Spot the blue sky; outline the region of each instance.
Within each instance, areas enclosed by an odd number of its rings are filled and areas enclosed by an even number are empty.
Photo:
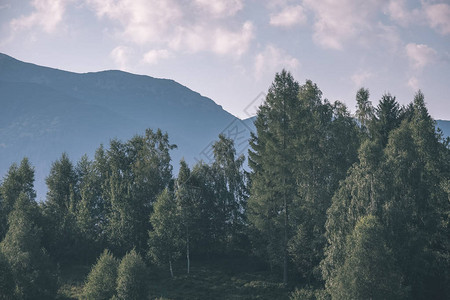
[[[276,72],[284,68],[289,69],[300,83],[310,78],[330,101],[339,100],[347,104],[351,111],[355,111],[355,95],[359,86],[369,88],[372,102],[376,105],[384,92],[391,92],[402,105],[410,102],[419,88],[424,92],[430,113],[434,118],[450,120],[450,0],[299,0],[295,1],[283,0],[266,1],[258,0],[8,0],[0,0],[0,51],[21,60],[51,67],[78,72],[89,72],[110,69],[118,69],[156,77],[173,79],[222,105],[224,109],[243,119],[254,113],[248,106],[262,92],[267,92]]]

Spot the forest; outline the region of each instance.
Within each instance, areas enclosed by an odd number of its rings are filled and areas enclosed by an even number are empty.
[[[259,108],[255,122],[256,131],[249,141],[248,159],[249,171],[244,167],[246,157],[237,156],[233,141],[221,133],[213,145],[214,161],[208,164],[201,161],[190,167],[185,161],[171,162],[170,151],[176,147],[162,129],[149,130],[126,141],[112,140],[107,147],[100,145],[92,160],[85,156],[75,163],[64,153],[55,160],[46,179],[48,190],[45,202],[37,202],[34,187],[34,167],[27,158],[12,164],[0,184],[0,299],[368,299],[450,299],[450,138],[444,138],[427,110],[423,93],[418,91],[410,104],[402,107],[391,94],[384,94],[375,107],[370,100],[369,90],[362,88],[356,93],[357,111],[353,116],[344,104],[325,100],[318,86],[309,80],[300,85],[289,72],[284,70],[276,74],[265,101]],[[175,162],[179,168],[178,174],[172,174]]]

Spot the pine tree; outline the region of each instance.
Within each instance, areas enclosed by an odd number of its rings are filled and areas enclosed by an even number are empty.
[[[48,185],[47,199],[44,205],[44,215],[46,223],[44,227],[45,246],[49,251],[50,255],[55,258],[58,262],[73,262],[74,258],[78,258],[81,253],[77,250],[79,239],[76,224],[76,210],[79,198],[75,190],[77,183],[76,173],[72,163],[69,159],[66,153],[63,153],[60,159],[53,163],[49,175],[46,179],[47,187]]]
[[[7,219],[9,214],[13,209],[16,201],[21,193],[25,193],[29,198],[34,200],[36,196],[34,189],[34,169],[30,164],[28,158],[24,158],[21,162],[19,166],[12,164],[4,178],[3,182],[0,186],[0,240],[3,238],[7,230]]]
[[[116,289],[117,272],[119,264],[117,260],[108,250],[104,250],[104,251],[98,259],[96,263],[92,268],[87,278],[83,291],[82,299],[89,299],[108,300],[115,295]]]
[[[280,74],[277,73],[268,94],[264,105],[260,107],[255,123],[257,134],[252,135],[250,157],[250,166],[253,171],[251,175],[251,196],[249,200],[249,219],[260,237],[259,241],[264,248],[266,256],[270,262],[283,267],[283,282],[287,285],[288,263],[288,242],[292,235],[292,231],[290,227],[290,209],[296,193],[295,177],[293,173],[292,163],[295,159],[295,149],[290,141],[294,136],[293,130],[298,129],[294,127],[295,118],[292,114],[297,112],[297,95],[299,91],[299,85],[287,71],[283,70]]]
[[[145,264],[143,260],[139,254],[133,249],[123,257],[117,271],[117,285],[116,289],[117,293],[117,299],[126,300],[138,300],[147,298],[147,269]]]
[[[89,261],[93,258],[97,257],[99,248],[103,240],[103,234],[101,225],[103,220],[101,190],[101,184],[100,179],[95,169],[94,163],[88,160],[86,155],[81,158],[76,167],[77,181],[76,191],[80,198],[76,208],[76,224],[80,237],[80,242],[79,246],[82,251],[85,261]]]

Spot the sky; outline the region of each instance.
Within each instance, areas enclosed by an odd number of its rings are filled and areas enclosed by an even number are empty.
[[[450,0],[222,0],[0,0],[0,52],[27,62],[80,73],[114,69],[161,78],[172,79],[213,100],[235,116],[245,118],[252,116],[273,81],[275,74],[286,68],[301,85],[308,79],[315,82],[329,101],[339,100],[347,105],[350,111],[355,112],[355,93],[361,86],[369,89],[372,103],[376,105],[383,94],[391,93],[403,106],[412,101],[416,92],[422,89],[430,113],[434,118],[450,120]]]

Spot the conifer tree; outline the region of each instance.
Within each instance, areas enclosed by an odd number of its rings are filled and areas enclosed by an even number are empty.
[[[78,258],[80,253],[77,249],[79,239],[76,224],[76,210],[79,198],[75,190],[77,183],[76,173],[73,165],[66,153],[63,153],[60,159],[53,163],[49,175],[46,179],[47,187],[48,185],[47,199],[44,205],[44,215],[46,223],[44,227],[44,244],[50,254],[59,262],[65,262],[72,261],[73,263],[74,258]]]
[[[13,209],[16,201],[21,193],[25,193],[29,198],[34,200],[36,196],[34,189],[34,169],[31,165],[28,158],[24,158],[21,162],[19,166],[12,164],[4,178],[3,182],[0,186],[0,240],[3,238],[7,230],[7,219],[9,214]]]
[[[292,163],[295,159],[295,149],[290,141],[294,138],[295,118],[292,114],[297,113],[297,95],[299,91],[299,85],[287,71],[283,71],[276,75],[265,102],[259,109],[255,124],[257,133],[252,135],[250,144],[253,151],[249,151],[250,159],[250,166],[253,171],[251,175],[251,196],[249,200],[249,218],[260,238],[260,242],[269,261],[283,267],[283,282],[287,285],[288,263],[288,242],[292,235],[292,231],[290,227],[290,211],[296,192],[295,177],[293,173]]]

